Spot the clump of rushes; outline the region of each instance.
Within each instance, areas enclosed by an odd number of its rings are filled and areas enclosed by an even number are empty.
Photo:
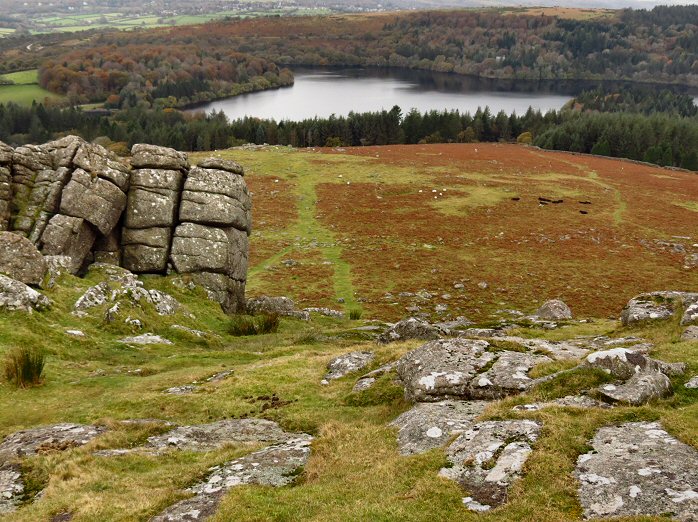
[[[278,332],[280,321],[279,316],[275,314],[262,314],[257,316],[243,315],[232,316],[228,331],[230,335],[237,336],[245,336],[260,335]]]
[[[362,311],[359,309],[353,309],[349,311],[349,316],[350,320],[360,320],[362,316]]]
[[[4,363],[4,370],[6,381],[13,383],[19,388],[26,388],[42,384],[42,374],[44,369],[46,357],[42,350],[28,347],[16,348],[7,353]]]

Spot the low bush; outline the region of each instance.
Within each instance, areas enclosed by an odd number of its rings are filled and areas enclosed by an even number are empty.
[[[42,375],[44,368],[46,358],[44,352],[38,349],[26,347],[16,348],[7,353],[4,363],[4,370],[6,381],[13,383],[19,388],[25,388],[39,385],[42,381]]]

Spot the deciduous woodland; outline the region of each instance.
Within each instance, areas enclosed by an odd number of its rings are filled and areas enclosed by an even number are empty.
[[[251,79],[264,77],[271,86],[290,81],[275,65],[236,54],[251,54],[278,64],[384,66],[420,69],[497,78],[546,79],[596,79],[698,85],[698,6],[679,6],[648,11],[622,11],[610,19],[575,20],[489,10],[481,11],[461,10],[354,16],[306,17],[295,19],[256,19],[132,33],[107,33],[64,57],[48,61],[41,66],[41,84],[50,90],[65,94],[71,92],[91,100],[117,94],[123,100],[134,92],[157,98],[176,98],[179,104],[237,92],[236,84],[247,85]],[[172,85],[175,80],[183,84],[181,92]]]

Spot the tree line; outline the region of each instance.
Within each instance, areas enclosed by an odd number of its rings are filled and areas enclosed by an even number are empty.
[[[191,114],[171,109],[131,107],[110,115],[96,114],[73,108],[46,107],[40,104],[26,107],[0,104],[0,140],[15,145],[41,142],[70,133],[78,134],[89,140],[98,139],[118,152],[126,152],[134,143],[145,142],[191,151],[216,150],[247,143],[285,145],[300,147],[328,147],[431,143],[508,142],[532,143],[543,148],[626,158],[698,171],[698,117],[681,117],[674,114],[656,112],[652,114],[564,110],[543,113],[530,109],[523,115],[490,112],[489,108],[479,109],[473,114],[454,111],[420,111],[413,109],[404,114],[398,106],[388,110],[292,121],[278,121],[247,117],[230,121],[223,113]]]

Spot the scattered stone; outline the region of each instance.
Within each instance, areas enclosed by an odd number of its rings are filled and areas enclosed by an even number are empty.
[[[79,330],[66,330],[65,334],[75,337],[85,337],[85,333],[83,331]]]
[[[638,422],[601,428],[591,441],[592,449],[589,453],[578,456],[575,474],[580,483],[579,494],[585,517],[594,518],[640,516],[666,516],[683,521],[695,521],[698,510],[698,450],[671,437],[659,423]]]
[[[487,282],[483,281],[482,281],[478,283],[478,287],[483,290],[487,289],[489,288],[489,284]]]
[[[698,376],[694,376],[688,381],[684,384],[684,387],[688,389],[698,389]]]
[[[5,438],[0,445],[0,462],[10,462],[16,459],[30,457],[38,453],[54,451],[62,451],[72,447],[77,447],[85,445],[99,435],[106,431],[106,427],[65,423],[51,426],[47,426],[19,431]]]
[[[541,424],[528,420],[519,421],[490,421],[477,424],[460,435],[446,450],[447,458],[454,465],[449,468],[442,468],[439,475],[455,481],[467,490],[471,497],[466,505],[475,501],[477,510],[483,510],[503,504],[507,499],[508,489],[521,475],[523,467],[532,450],[531,446],[537,439],[541,430]]]
[[[408,455],[422,453],[445,445],[453,435],[464,431],[472,427],[474,419],[481,414],[487,403],[483,401],[443,401],[431,403],[418,403],[410,410],[402,414],[389,425],[399,427],[398,438],[398,444],[401,455]]]
[[[392,371],[396,368],[396,362],[390,362],[360,377],[355,384],[352,390],[355,393],[369,389],[376,383],[376,379]]]
[[[206,520],[216,512],[222,497],[229,489],[240,485],[253,484],[277,487],[288,485],[294,481],[299,469],[305,466],[310,454],[312,437],[308,435],[302,435],[281,444],[269,447],[210,469],[211,473],[206,481],[189,489],[196,496],[179,502],[152,519],[152,522],[166,522],[198,520]]]
[[[461,315],[454,320],[436,323],[433,325],[447,332],[449,335],[453,335],[473,324],[474,323]]]
[[[30,313],[34,310],[41,311],[49,309],[52,303],[47,297],[19,281],[13,279],[4,275],[0,275],[0,310],[19,311]]]
[[[167,339],[160,336],[148,333],[137,336],[125,338],[118,341],[119,343],[131,345],[154,345],[158,344],[167,345],[172,345],[173,343]]]
[[[504,335],[502,331],[498,329],[492,328],[469,328],[457,333],[459,337],[472,339],[485,338],[499,337]]]
[[[339,379],[349,374],[362,369],[371,363],[375,356],[372,352],[362,351],[364,352],[352,352],[338,356],[330,361],[327,366],[328,372],[323,379],[327,380],[332,380]]]
[[[378,337],[378,342],[385,344],[393,342],[402,341],[413,339],[428,340],[433,340],[441,337],[447,333],[442,329],[423,320],[412,317],[395,324]]]
[[[562,300],[554,299],[546,302],[538,309],[535,315],[540,319],[549,320],[565,320],[572,319],[572,313],[570,309]]]
[[[688,326],[681,336],[681,341],[698,341],[698,326]]]
[[[217,373],[210,377],[206,379],[206,382],[218,382],[222,381],[226,379],[234,373],[234,370],[224,370],[224,371]]]
[[[30,240],[17,234],[9,232],[0,232],[0,273],[28,285],[41,285],[48,268],[46,262],[41,254]]]
[[[345,316],[344,312],[327,308],[316,308],[310,307],[312,308],[305,308],[303,311],[310,313],[314,313],[322,315],[328,317],[343,319]]]
[[[645,371],[650,372],[662,372],[671,376],[675,376],[682,375],[686,370],[686,365],[683,363],[667,363],[653,359],[638,352],[625,348],[613,348],[613,349],[592,353],[587,356],[584,362],[585,366],[601,369],[617,378],[625,380],[630,378],[639,372]]]
[[[207,336],[206,332],[175,324],[170,326],[172,329],[185,332],[191,335],[199,338],[203,338]]]
[[[619,385],[609,384],[603,385],[598,389],[602,396],[612,402],[618,402],[635,406],[639,406],[651,401],[670,396],[673,392],[671,383],[668,377],[663,373],[659,371],[643,371],[632,375],[626,383]]]
[[[179,395],[185,395],[193,393],[197,389],[196,385],[189,384],[189,385],[178,386],[176,387],[172,387],[164,391],[166,394]]]

